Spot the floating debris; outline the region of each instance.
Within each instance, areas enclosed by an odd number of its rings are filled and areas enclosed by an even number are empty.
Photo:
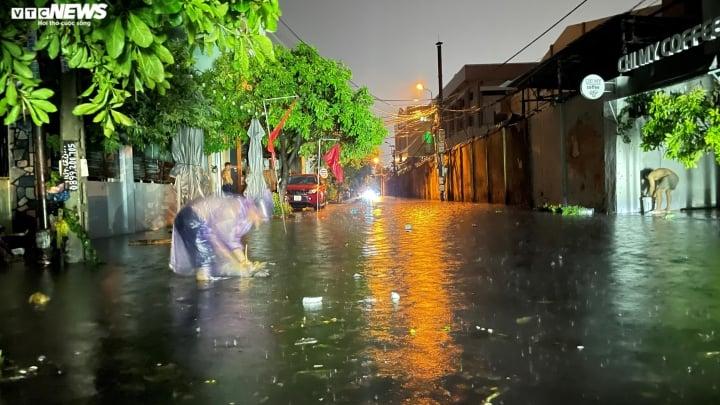
[[[519,325],[527,324],[535,318],[535,316],[524,316],[526,317],[521,317],[516,319],[516,323]]]
[[[11,251],[12,255],[16,256],[20,256],[24,255],[25,251],[24,248],[14,248],[16,249],[11,249]]]
[[[296,346],[300,346],[317,344],[317,339],[313,338],[303,338],[297,341],[296,341],[294,345]]]
[[[303,305],[309,305],[318,304],[322,304],[323,297],[304,297],[302,303],[303,301]]]
[[[704,355],[705,358],[709,358],[720,357],[720,351],[709,351],[711,352],[706,352]]]
[[[497,391],[497,388],[494,388],[495,392],[490,395],[483,401],[483,405],[491,405],[493,400],[501,395],[501,392]]]
[[[585,347],[583,345],[579,345],[578,344],[577,349],[580,351],[584,350]]]
[[[323,302],[323,297],[304,297],[302,302],[303,306],[304,309],[308,311],[316,311],[322,309]]]
[[[36,306],[43,306],[47,304],[50,300],[50,298],[46,295],[40,292],[36,292],[29,297],[28,302]]]

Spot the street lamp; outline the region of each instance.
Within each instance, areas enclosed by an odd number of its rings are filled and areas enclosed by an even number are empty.
[[[423,87],[425,86],[421,83],[417,83],[416,85],[416,89],[420,91],[428,91],[430,94],[430,100],[432,104],[433,96],[432,92],[430,89]]]

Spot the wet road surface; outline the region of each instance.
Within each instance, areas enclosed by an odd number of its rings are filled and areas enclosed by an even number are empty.
[[[371,207],[359,203],[328,207],[318,215],[308,212],[287,221],[287,235],[280,220],[262,226],[250,236],[250,257],[270,263],[271,279],[223,280],[200,286],[193,279],[176,277],[167,270],[169,245],[129,247],[127,237],[96,241],[106,264],[96,270],[74,267],[58,272],[36,272],[19,265],[0,271],[0,351],[15,366],[0,376],[0,404],[200,403],[204,404],[411,403],[577,404],[582,403],[644,404],[720,403],[720,229],[716,214],[678,215],[670,219],[634,216],[573,218],[501,207],[388,199]],[[43,310],[32,307],[26,300],[38,290],[52,298]],[[303,308],[303,297],[323,297],[322,304]]]

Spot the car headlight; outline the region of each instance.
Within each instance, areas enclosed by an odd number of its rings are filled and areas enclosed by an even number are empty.
[[[315,188],[308,190],[308,194],[313,194],[317,192],[317,189]]]
[[[375,191],[371,189],[366,189],[362,194],[362,198],[368,201],[373,201],[377,200],[379,196],[378,195]]]

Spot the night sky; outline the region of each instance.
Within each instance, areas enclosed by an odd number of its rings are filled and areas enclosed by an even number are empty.
[[[444,84],[448,82],[463,64],[503,62],[581,2],[578,0],[432,0],[280,0],[284,21],[306,42],[317,47],[324,56],[341,60],[352,69],[355,83],[367,86],[375,96],[385,99],[411,99],[424,96],[413,86],[419,81],[425,83],[437,95],[436,44],[438,36],[443,43]],[[538,61],[546,52],[550,45],[566,26],[628,11],[640,0],[589,0],[571,16],[512,62]],[[270,38],[291,47],[298,42],[291,32],[280,23],[277,33]],[[380,114],[398,109],[383,103],[376,103],[376,111]],[[659,3],[655,0],[647,0],[642,7]],[[389,103],[398,106],[413,103],[408,101]]]

